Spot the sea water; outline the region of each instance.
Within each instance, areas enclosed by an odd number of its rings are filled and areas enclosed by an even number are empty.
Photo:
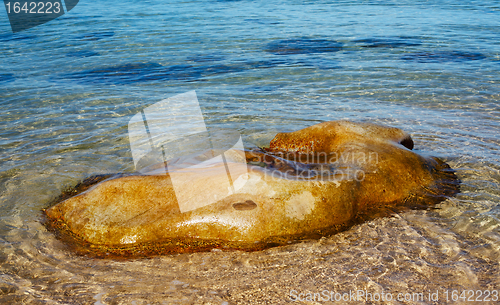
[[[21,304],[280,304],[288,302],[364,302],[397,304],[463,302],[470,298],[492,303],[500,288],[500,105],[500,4],[491,0],[465,1],[210,1],[95,1],[81,0],[72,11],[48,23],[14,34],[3,10],[0,19],[0,303]],[[41,225],[41,212],[61,191],[94,174],[135,171],[126,128],[132,116],[160,100],[195,89],[208,125],[239,130],[247,146],[266,146],[277,132],[296,130],[320,122],[342,119],[383,124],[403,129],[412,135],[417,153],[439,157],[449,163],[462,181],[460,193],[428,211],[407,211],[361,224],[334,236],[258,252],[209,252],[120,261],[88,258],[74,254]],[[337,299],[364,291],[365,299]]]

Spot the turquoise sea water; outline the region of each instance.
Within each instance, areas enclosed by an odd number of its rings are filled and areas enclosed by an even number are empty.
[[[290,300],[290,291],[307,292],[335,291],[341,293],[360,289],[391,294],[440,291],[438,304],[445,302],[445,290],[500,290],[500,101],[500,5],[495,1],[321,1],[82,1],[69,13],[46,24],[12,35],[5,10],[0,13],[0,302],[16,304],[229,304],[284,303]],[[131,117],[142,109],[172,95],[196,90],[208,124],[237,129],[248,144],[265,145],[277,132],[295,130],[324,121],[343,119],[373,122],[401,128],[411,134],[419,153],[441,157],[454,168],[462,181],[461,192],[432,211],[412,211],[362,224],[336,236],[253,253],[229,252],[198,253],[129,261],[94,260],[72,254],[40,224],[40,210],[62,190],[93,174],[134,171],[128,140],[127,125]],[[393,300],[385,303],[410,304],[418,302]]]

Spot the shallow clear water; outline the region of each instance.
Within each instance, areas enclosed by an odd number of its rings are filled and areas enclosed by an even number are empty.
[[[293,300],[293,293],[332,291],[341,293],[366,289],[373,293],[423,293],[427,304],[429,292],[439,291],[439,303],[445,303],[445,291],[500,290],[500,104],[500,7],[496,1],[342,1],[333,5],[326,1],[173,1],[116,1],[94,2],[82,0],[68,15],[12,36],[5,12],[0,17],[0,295],[1,303],[60,304],[209,304],[262,303],[279,304]],[[279,131],[291,131],[323,121],[342,119],[374,122],[401,128],[410,133],[420,154],[438,156],[451,164],[462,181],[461,192],[432,211],[411,211],[365,223],[335,236],[259,252],[219,252],[186,254],[125,261],[97,260],[74,255],[40,224],[41,209],[64,189],[93,174],[134,171],[128,140],[126,123],[143,108],[170,96],[195,89],[209,125],[239,129],[247,144],[264,145]],[[417,303],[393,300],[385,303]]]

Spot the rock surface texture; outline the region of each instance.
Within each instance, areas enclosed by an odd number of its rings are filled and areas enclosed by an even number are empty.
[[[267,149],[245,152],[245,158],[228,159],[232,169],[231,175],[239,177],[233,181],[234,189],[222,195],[213,191],[228,176],[224,164],[215,164],[202,168],[181,171],[176,174],[177,180],[181,177],[190,191],[192,200],[201,201],[210,196],[221,199],[214,203],[182,213],[169,175],[105,175],[88,178],[73,189],[61,195],[55,204],[45,210],[46,225],[78,252],[101,257],[132,257],[209,250],[214,248],[227,249],[257,250],[307,239],[330,235],[373,217],[390,215],[395,209],[431,206],[458,192],[459,181],[448,165],[436,158],[426,158],[412,151],[414,145],[411,137],[400,129],[365,123],[355,123],[346,120],[321,123],[295,132],[277,134]]]

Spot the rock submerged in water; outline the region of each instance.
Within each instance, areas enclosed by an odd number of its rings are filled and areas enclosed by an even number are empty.
[[[266,149],[245,152],[245,160],[230,159],[232,170],[240,170],[241,176],[233,182],[241,184],[235,192],[209,205],[184,212],[179,208],[169,175],[105,175],[88,178],[73,189],[61,195],[56,204],[45,210],[47,227],[80,253],[100,257],[134,257],[172,253],[205,251],[216,248],[225,249],[256,250],[334,234],[373,217],[390,215],[394,210],[403,207],[428,207],[458,192],[458,179],[448,165],[436,158],[425,158],[412,151],[413,141],[408,134],[399,129],[364,123],[335,121],[322,123],[294,132],[277,134]],[[191,187],[193,200],[203,200],[209,196],[216,196],[212,190],[228,176],[224,164],[213,164],[194,175],[188,171],[176,174],[176,179],[183,178]]]

